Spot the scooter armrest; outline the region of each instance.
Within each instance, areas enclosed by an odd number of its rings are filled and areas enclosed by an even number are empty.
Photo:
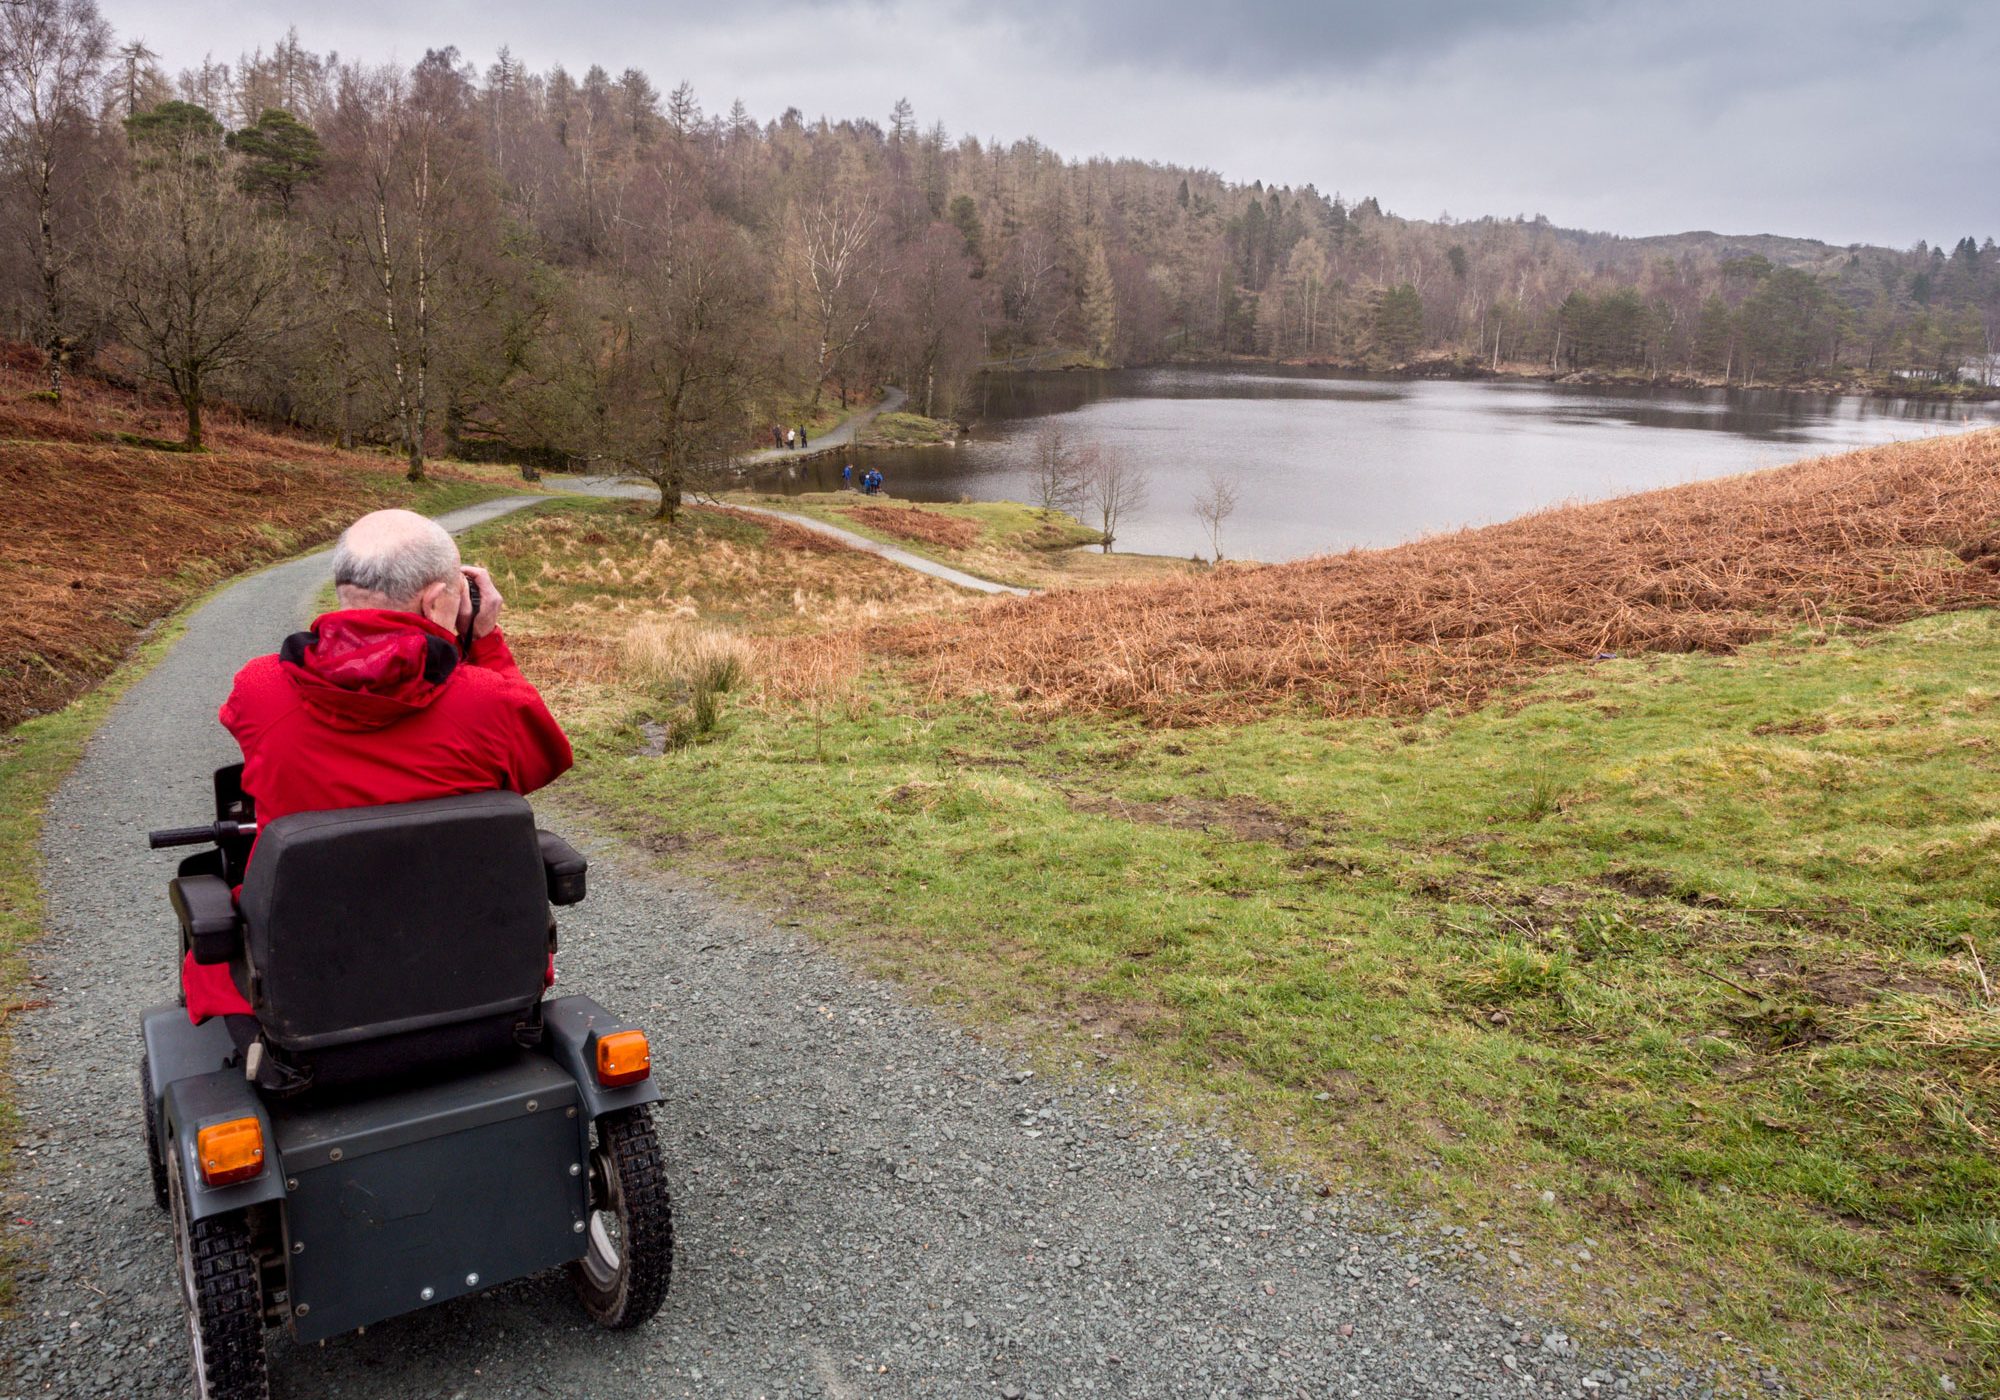
[[[543,830],[537,833],[545,872],[549,902],[560,907],[581,902],[586,896],[587,860],[563,839],[553,833]]]
[[[226,963],[239,951],[241,944],[241,923],[229,885],[221,878],[212,874],[181,876],[170,882],[170,898],[181,925],[184,941],[198,964]]]

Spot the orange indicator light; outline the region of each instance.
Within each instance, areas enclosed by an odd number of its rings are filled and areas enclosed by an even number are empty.
[[[618,1087],[646,1079],[650,1073],[650,1050],[645,1032],[638,1030],[627,1030],[601,1035],[596,1040],[596,1075],[600,1084],[607,1087]]]

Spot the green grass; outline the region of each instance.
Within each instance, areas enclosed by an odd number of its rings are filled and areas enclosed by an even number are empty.
[[[400,506],[433,516],[501,497],[540,494],[545,488],[520,480],[490,479],[468,480],[428,478],[415,484],[400,480],[382,487],[380,507]]]
[[[1007,501],[981,502],[914,502],[925,511],[974,522],[982,533],[973,548],[1029,551],[1071,548],[1098,543],[1100,532],[1065,514]],[[858,534],[908,546],[913,542],[856,522],[843,508],[864,505],[900,507],[912,504],[892,497],[867,498],[853,492],[824,492],[795,495],[752,495],[745,499],[844,526]]]
[[[861,444],[868,446],[906,446],[942,444],[956,440],[957,425],[948,420],[932,418],[908,412],[878,414],[861,434]]]
[[[1804,637],[1730,657],[1645,657],[1569,672],[1478,713],[1410,722],[1277,719],[1243,727],[1161,732],[1100,720],[1027,727],[995,707],[924,705],[882,675],[866,677],[827,733],[787,706],[728,701],[712,743],[658,757],[635,756],[640,707],[578,736],[587,790],[629,827],[692,836],[756,890],[779,887],[839,915],[824,930],[976,1015],[1106,1057],[1172,1099],[1225,1109],[1269,1150],[1324,1175],[1518,1234],[1524,1269],[1485,1260],[1493,1285],[1553,1309],[1621,1319],[1682,1350],[1720,1328],[1817,1393],[1871,1395],[1951,1372],[1971,1390],[2000,1383],[2000,1017],[1978,980],[2000,963],[1992,916],[2000,889],[2000,615],[1974,611],[1821,646]],[[1567,1266],[1587,1238],[1596,1261],[1582,1274]]]

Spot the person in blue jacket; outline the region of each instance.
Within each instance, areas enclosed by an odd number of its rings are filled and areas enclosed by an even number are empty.
[[[854,465],[850,462],[843,466],[841,477],[843,489],[852,489]]]

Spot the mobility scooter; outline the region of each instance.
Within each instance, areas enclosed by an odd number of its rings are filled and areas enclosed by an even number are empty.
[[[558,836],[537,830],[528,802],[506,791],[281,817],[259,829],[237,765],[215,774],[216,822],[150,834],[151,846],[210,845],[182,862],[169,888],[185,951],[204,964],[224,963],[256,1013],[192,1023],[178,1004],[144,1014],[141,1076],[152,1191],[172,1219],[197,1392],[205,1400],[264,1400],[264,1330],[281,1325],[305,1343],[566,1265],[589,1316],[607,1328],[635,1327],[656,1313],[668,1289],[672,1251],[671,1205],[650,1107],[658,1100],[645,1033],[584,996],[543,997],[557,933],[551,908],[584,899],[587,862]]]

